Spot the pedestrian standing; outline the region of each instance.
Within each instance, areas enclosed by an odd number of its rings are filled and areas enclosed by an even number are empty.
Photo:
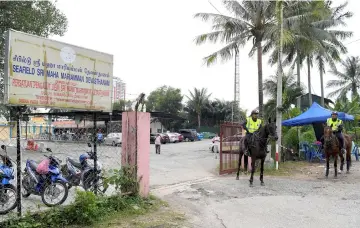
[[[161,139],[161,138],[160,134],[157,134],[155,140],[155,144],[156,154],[160,154]]]

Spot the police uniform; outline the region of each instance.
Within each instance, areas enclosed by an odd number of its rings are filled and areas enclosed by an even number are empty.
[[[328,118],[326,123],[330,128],[332,125],[332,130],[337,138],[338,138],[341,148],[341,149],[345,149],[344,143],[344,139],[342,134],[341,129],[338,128],[343,125],[343,121],[337,118],[335,119],[337,120],[333,120],[332,117],[330,118]]]
[[[255,122],[252,117],[252,116],[248,117],[247,116],[245,123],[244,121],[243,126],[246,131],[245,142],[246,152],[248,152],[248,142],[251,136],[255,132],[261,127],[262,121],[261,119],[257,119]],[[257,112],[255,111],[253,111],[252,114],[257,114]]]

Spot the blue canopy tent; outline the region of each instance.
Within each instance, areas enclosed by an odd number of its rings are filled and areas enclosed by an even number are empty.
[[[324,108],[317,103],[315,101],[310,108],[306,111],[298,116],[287,120],[282,121],[282,125],[285,126],[300,126],[312,124],[314,127],[315,132],[317,140],[320,140],[322,133],[323,135],[322,128],[322,123],[325,123],[327,119],[332,116],[331,115],[332,111]],[[338,114],[338,118],[344,121],[353,121],[355,116],[349,115],[343,112],[339,112]]]

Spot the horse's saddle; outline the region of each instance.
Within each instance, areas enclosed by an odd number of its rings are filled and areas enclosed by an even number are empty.
[[[254,147],[255,145],[255,138],[254,134],[253,134],[249,136],[248,139],[248,147],[251,148],[249,147]]]

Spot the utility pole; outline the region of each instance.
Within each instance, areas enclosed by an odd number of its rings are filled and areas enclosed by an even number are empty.
[[[282,75],[283,77],[282,67],[283,35],[283,2],[282,0],[278,0],[276,4],[277,4],[278,16],[278,22],[280,26],[279,49],[278,56],[277,83],[277,96],[276,123],[278,134],[278,140],[276,144],[276,170],[278,170],[279,158],[279,152],[281,147],[282,137],[282,124],[281,126],[282,118]]]

